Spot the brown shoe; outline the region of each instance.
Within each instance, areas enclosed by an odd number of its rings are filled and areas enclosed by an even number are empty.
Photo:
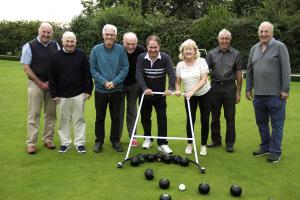
[[[45,143],[44,142],[44,146],[49,149],[55,149],[55,146],[52,141],[50,141]]]
[[[35,146],[28,146],[26,150],[27,153],[30,154],[35,154],[37,150]]]

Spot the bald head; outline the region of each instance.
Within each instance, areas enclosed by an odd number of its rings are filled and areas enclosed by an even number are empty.
[[[274,29],[273,24],[269,23],[271,22],[266,21],[261,23],[258,29],[258,33],[260,41],[262,45],[266,45],[272,40],[273,36]]]
[[[134,52],[137,46],[138,39],[137,38],[136,34],[132,32],[128,32],[123,35],[123,45],[128,53],[130,54]]]
[[[68,31],[64,32],[64,33],[62,37],[62,42],[63,48],[66,53],[71,53],[75,51],[76,43],[76,37],[74,33],[69,31]]]
[[[41,43],[46,44],[49,42],[52,37],[53,33],[53,30],[52,25],[46,22],[43,22],[40,26],[38,30],[38,36],[41,42]]]

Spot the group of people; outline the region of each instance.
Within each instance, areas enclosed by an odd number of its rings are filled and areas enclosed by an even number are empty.
[[[38,30],[38,37],[23,46],[21,61],[28,79],[28,124],[27,153],[32,154],[38,152],[36,147],[41,111],[43,106],[45,120],[43,139],[44,145],[50,149],[56,149],[53,142],[54,128],[56,121],[56,106],[59,106],[59,117],[60,121],[58,129],[61,145],[59,149],[61,153],[68,151],[71,147],[70,125],[71,121],[74,128],[74,145],[79,153],[86,153],[85,138],[86,125],[84,117],[85,101],[90,98],[94,87],[96,117],[95,124],[95,143],[93,151],[97,153],[102,151],[105,138],[105,119],[108,106],[111,120],[110,133],[110,140],[113,149],[120,153],[124,151],[120,143],[125,113],[128,136],[132,137],[137,114],[137,100],[144,94],[141,110],[141,121],[145,137],[142,146],[145,150],[151,148],[153,142],[151,129],[152,125],[151,116],[153,106],[157,117],[158,151],[167,154],[172,154],[172,149],[168,146],[167,133],[166,96],[173,95],[179,96],[184,95],[184,102],[186,113],[186,133],[188,139],[185,154],[191,154],[193,150],[192,133],[196,119],[197,106],[200,110],[201,132],[201,142],[200,155],[207,156],[207,148],[214,148],[222,145],[220,120],[221,110],[223,106],[226,123],[226,132],[225,143],[227,152],[233,153],[236,135],[235,122],[236,104],[240,102],[243,76],[243,64],[240,52],[231,46],[231,33],[225,29],[220,31],[217,38],[219,45],[207,53],[206,58],[201,58],[196,42],[189,38],[181,44],[179,50],[179,57],[180,61],[176,66],[176,71],[169,55],[160,51],[161,43],[160,38],[156,35],[149,36],[146,41],[146,49],[138,43],[138,38],[134,32],[126,32],[123,37],[123,45],[116,43],[117,35],[117,29],[114,25],[106,24],[102,31],[103,42],[93,47],[89,60],[82,50],[76,48],[76,37],[73,32],[67,31],[62,35],[62,50],[56,42],[51,39],[53,32],[52,26],[48,23],[42,23]],[[280,161],[286,101],[289,94],[290,84],[290,67],[288,51],[283,43],[273,38],[274,27],[270,22],[262,22],[258,29],[259,41],[250,51],[247,67],[246,92],[246,98],[253,101],[257,126],[261,137],[260,148],[252,153],[256,156],[268,155],[267,161],[274,163]],[[131,146],[138,148],[139,144],[136,138],[131,138]],[[207,145],[210,126],[212,143]],[[269,127],[269,118],[271,121],[272,133]],[[212,112],[211,124],[208,123]],[[168,84],[165,82],[168,75]],[[191,122],[188,114],[191,114]]]

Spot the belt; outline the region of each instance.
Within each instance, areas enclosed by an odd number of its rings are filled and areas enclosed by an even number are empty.
[[[223,81],[212,81],[212,84],[225,85],[235,84],[235,80],[227,80]]]

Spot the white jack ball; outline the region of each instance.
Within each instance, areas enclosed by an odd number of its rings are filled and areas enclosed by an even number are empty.
[[[182,191],[184,191],[186,188],[185,184],[180,184],[179,186],[179,190]]]

